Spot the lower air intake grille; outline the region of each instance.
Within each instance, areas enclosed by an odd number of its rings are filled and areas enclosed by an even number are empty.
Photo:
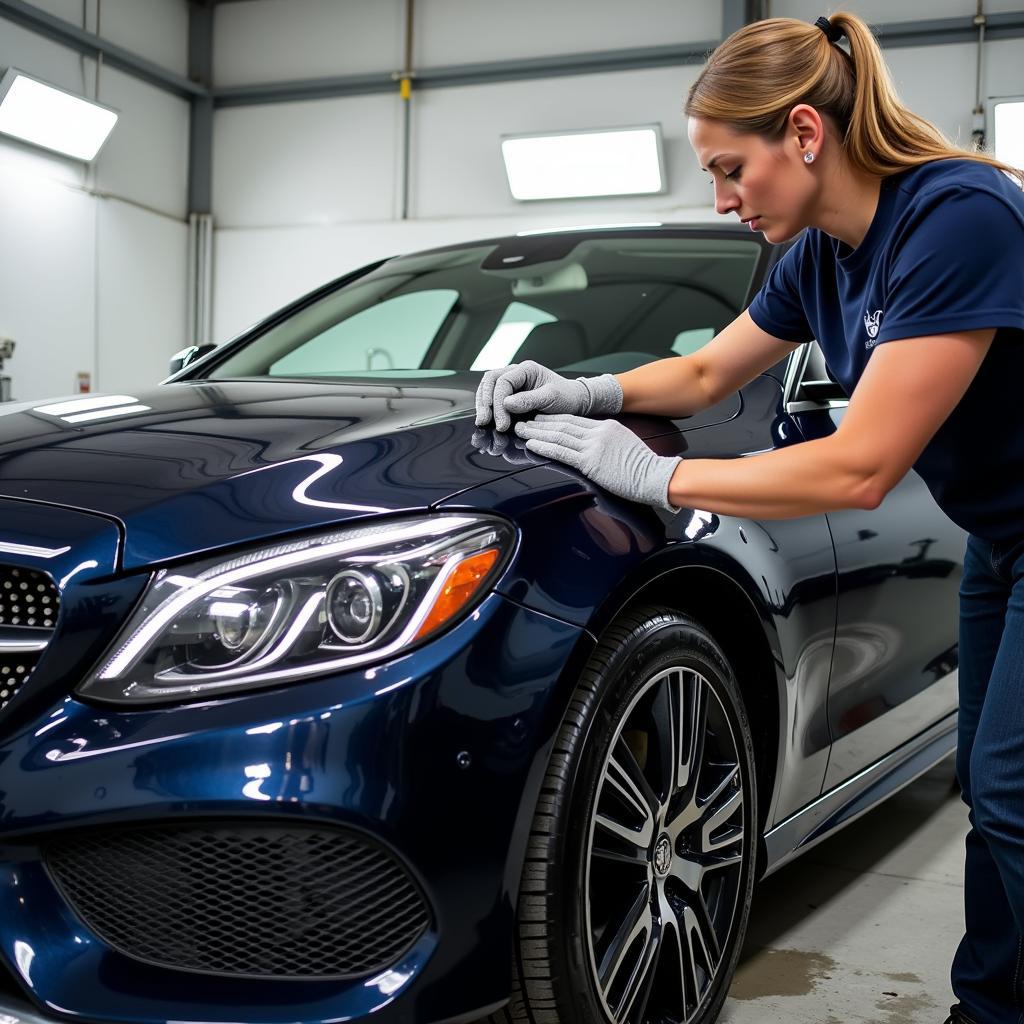
[[[0,711],[8,704],[29,677],[52,635],[59,608],[60,598],[58,589],[48,574],[27,568],[0,565]]]
[[[303,826],[272,828],[243,824],[214,826],[156,827],[74,834],[50,845],[45,852],[47,865],[74,911],[97,936],[123,953],[159,966],[223,975],[304,979],[366,976],[392,966],[426,930],[430,919],[423,896],[406,871],[390,853],[350,831]]]

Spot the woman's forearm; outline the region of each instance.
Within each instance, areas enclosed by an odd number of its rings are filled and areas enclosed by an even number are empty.
[[[705,408],[712,403],[702,380],[700,362],[690,356],[675,356],[657,360],[616,376],[623,391],[623,412],[640,413],[677,417],[690,415]]]
[[[879,482],[879,476],[860,454],[834,435],[751,456],[734,459],[684,459],[677,467],[669,483],[668,499],[676,507],[698,509],[723,515],[760,519],[782,519],[816,514],[846,508],[875,508],[882,499],[884,491]]]

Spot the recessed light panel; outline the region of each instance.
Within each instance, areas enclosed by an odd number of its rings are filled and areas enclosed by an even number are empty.
[[[41,147],[85,161],[94,159],[119,117],[115,111],[38,80],[12,68],[7,71],[0,82],[0,132]]]
[[[507,137],[501,143],[511,192],[515,199],[524,201],[548,199],[637,195],[665,192],[660,129],[655,126]]]

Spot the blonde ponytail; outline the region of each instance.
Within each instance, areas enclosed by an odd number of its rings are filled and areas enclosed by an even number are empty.
[[[684,109],[684,114],[724,122],[738,132],[757,134],[776,141],[784,135],[789,111],[798,103],[805,103],[830,116],[840,133],[848,159],[858,170],[883,177],[936,159],[970,159],[1012,174],[1024,186],[1024,172],[999,161],[985,153],[957,148],[933,125],[900,103],[879,46],[867,24],[853,13],[839,12],[828,18],[833,30],[847,36],[849,53],[832,41],[820,27],[794,19],[776,18],[756,22],[737,31],[716,48],[690,90]]]

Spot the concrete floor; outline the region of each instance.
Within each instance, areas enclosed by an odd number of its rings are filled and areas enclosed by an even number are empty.
[[[719,1024],[942,1024],[952,1001],[948,968],[963,930],[963,842],[968,826],[966,809],[953,786],[952,760],[948,759],[888,801],[764,881],[755,893],[746,945]]]

